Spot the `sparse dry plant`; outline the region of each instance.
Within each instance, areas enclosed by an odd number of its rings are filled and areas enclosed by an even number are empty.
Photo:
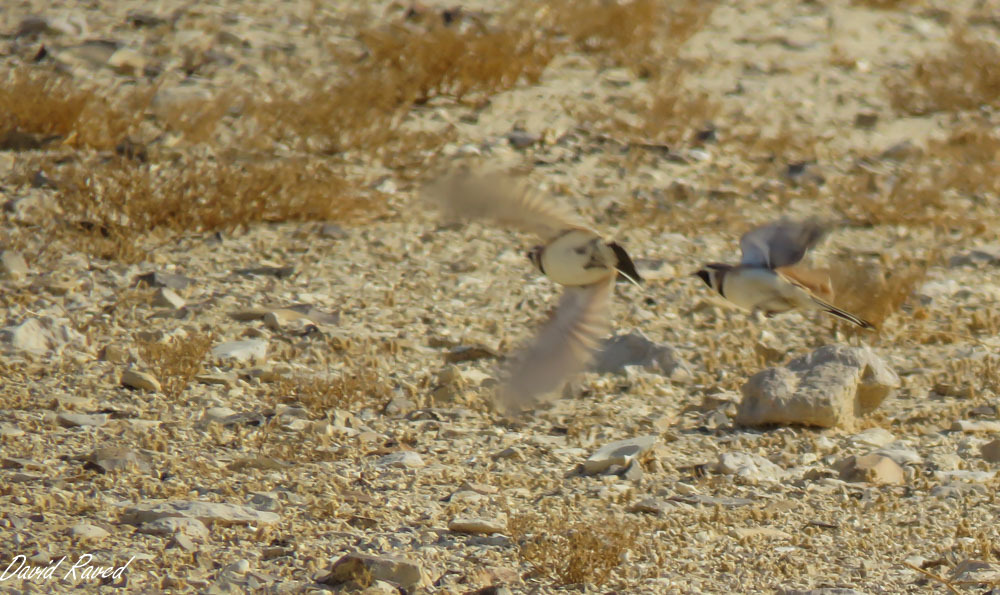
[[[200,231],[227,229],[259,222],[322,220],[352,221],[367,220],[383,213],[383,205],[377,192],[352,189],[337,167],[318,159],[286,159],[270,161],[223,161],[185,157],[174,162],[146,165],[118,157],[98,163],[67,165],[57,175],[62,189],[58,199],[76,233],[90,240],[89,249],[99,257],[130,261],[141,260],[140,238],[153,230]]]
[[[927,57],[919,61],[910,71],[889,76],[885,81],[893,107],[901,112],[912,115],[924,115],[936,112],[974,110],[982,106],[1000,106],[1000,45],[978,39],[966,28],[960,28],[953,33],[950,47],[947,51]]]
[[[332,81],[327,78],[307,78],[298,96],[289,96],[285,89],[275,89],[265,100],[252,102],[246,110],[260,125],[264,137],[294,142],[316,151],[329,153],[353,150],[374,151],[396,135],[400,124],[412,107],[439,97],[446,97],[459,101],[472,97],[479,101],[524,81],[536,82],[555,53],[552,44],[537,35],[537,31],[520,23],[500,19],[493,28],[480,23],[448,26],[432,20],[418,27],[399,24],[365,29],[358,35],[366,51],[359,61],[344,67],[343,75]]]
[[[861,263],[851,260],[844,260],[831,268],[831,280],[834,290],[836,305],[865,319],[879,327],[903,306],[912,295],[914,290],[926,277],[927,264],[923,262],[897,262],[884,268],[880,265],[873,263]],[[838,323],[842,329],[849,334],[861,334],[867,332],[846,323]]]
[[[605,58],[611,65],[626,66],[642,77],[659,76],[665,67],[669,71],[671,60],[683,44],[703,27],[715,7],[715,3],[690,0],[671,2],[660,0],[634,0],[621,2],[600,0],[549,0],[539,5],[531,4],[535,11],[532,19],[558,34],[568,36],[577,51]]]
[[[988,125],[964,127],[942,141],[931,141],[923,155],[900,163],[888,170],[860,169],[834,180],[835,206],[852,222],[859,225],[905,225],[932,226],[944,229],[960,228],[969,233],[980,234],[990,231],[997,222],[996,203],[1000,195],[1000,140]]]
[[[119,100],[114,100],[61,74],[42,68],[22,67],[0,71],[0,142],[12,149],[21,150],[37,149],[56,141],[72,146],[105,149],[111,148],[138,126],[152,97],[153,88],[123,92]]]
[[[599,522],[576,520],[577,514],[563,508],[553,508],[542,514],[529,513],[509,514],[508,530],[513,541],[517,544],[518,554],[522,561],[532,567],[534,573],[560,585],[581,584],[602,585],[609,579],[612,573],[622,562],[623,556],[634,544],[638,532],[636,527],[627,521],[610,515]]]
[[[207,334],[195,333],[183,338],[176,338],[168,342],[158,341],[138,341],[137,345],[142,358],[152,368],[154,375],[160,380],[165,396],[174,399],[180,396],[194,378],[201,370],[214,338]]]

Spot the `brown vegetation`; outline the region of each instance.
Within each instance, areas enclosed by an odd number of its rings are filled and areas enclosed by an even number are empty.
[[[517,545],[519,557],[533,569],[534,573],[559,585],[583,584],[602,585],[622,562],[623,555],[634,545],[638,530],[636,526],[619,518],[607,517],[601,522],[574,520],[577,514],[565,509],[546,510],[544,515],[525,514],[511,517],[507,524],[511,538]]]
[[[351,188],[339,169],[319,159],[288,159],[269,161],[216,161],[210,158],[181,158],[173,162],[148,165],[118,157],[91,164],[67,165],[52,176],[59,180],[59,202],[77,238],[83,240],[92,253],[100,257],[129,261],[140,260],[144,254],[139,239],[150,232],[161,229],[179,232],[223,230],[260,222],[323,220],[355,221],[368,220],[382,213],[383,206],[376,193]]]
[[[117,100],[47,69],[38,67],[25,67],[0,71],[0,144],[15,150],[36,149],[58,141],[68,146],[101,149],[110,149],[137,127],[152,96],[153,89],[126,92]]]
[[[926,57],[918,62],[910,71],[889,77],[886,82],[890,95],[890,101],[894,108],[909,115],[924,115],[936,112],[974,110],[982,106],[1000,106],[1000,47],[991,42],[975,39],[969,30],[963,28],[955,31],[948,51]]]
[[[213,339],[211,335],[197,333],[183,338],[174,339],[168,342],[160,341],[138,341],[137,345],[142,358],[150,367],[155,377],[159,379],[165,395],[172,399],[178,398],[194,378],[202,369],[202,365],[212,345]]]

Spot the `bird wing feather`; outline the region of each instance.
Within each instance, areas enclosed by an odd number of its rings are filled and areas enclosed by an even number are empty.
[[[615,274],[606,279],[583,287],[566,287],[553,316],[545,325],[530,345],[514,359],[514,363],[507,370],[506,379],[498,391],[496,396],[500,410],[512,413],[527,410],[539,404],[544,396],[559,389],[569,377],[584,370],[591,360],[602,339],[610,332],[610,305],[615,283]]]
[[[538,235],[547,241],[569,229],[591,229],[584,220],[568,206],[539,193],[514,184],[499,174],[477,176],[468,174],[453,177],[432,190],[431,197],[444,212],[453,217],[461,219],[483,219]]]
[[[800,266],[792,266],[776,268],[777,273],[788,280],[802,287],[808,291],[814,296],[827,302],[832,302],[834,298],[834,292],[829,272],[828,270],[811,269]]]
[[[771,269],[793,265],[801,261],[807,251],[817,244],[826,235],[827,227],[815,218],[802,221],[793,221],[785,218],[750,230],[741,237],[740,244],[742,255],[740,264],[746,266],[765,267]]]

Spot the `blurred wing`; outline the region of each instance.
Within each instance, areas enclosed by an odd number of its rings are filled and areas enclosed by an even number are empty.
[[[536,234],[547,239],[571,228],[590,229],[586,222],[567,206],[535,192],[527,192],[518,188],[502,175],[494,174],[482,176],[463,175],[447,180],[432,191],[432,200],[448,215],[462,219],[487,219],[499,224]]]
[[[834,292],[830,275],[828,270],[822,270],[810,269],[799,266],[790,266],[788,267],[781,267],[776,270],[781,276],[806,289],[814,296],[827,302],[832,302],[834,297]]]
[[[554,314],[535,339],[532,345],[522,352],[507,372],[507,379],[496,394],[500,410],[513,413],[526,410],[540,403],[545,395],[560,389],[569,377],[584,370],[604,337],[610,332],[610,303],[614,288],[616,274],[607,279],[585,287],[566,287]]]
[[[752,229],[742,236],[740,243],[742,253],[741,264],[748,266],[765,267],[771,269],[793,265],[800,261],[808,250],[820,241],[827,232],[827,228],[816,219],[801,221],[781,220]]]

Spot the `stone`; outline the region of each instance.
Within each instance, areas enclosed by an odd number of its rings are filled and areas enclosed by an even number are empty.
[[[850,442],[855,445],[869,446],[874,447],[882,447],[895,441],[895,436],[890,432],[882,428],[875,427],[854,435],[849,438]]]
[[[993,471],[954,470],[952,471],[935,471],[934,477],[945,482],[950,482],[954,481],[972,483],[988,483],[996,477],[997,472]]]
[[[99,353],[99,358],[104,361],[121,364],[127,362],[129,358],[129,355],[126,349],[119,345],[113,344],[103,346]]]
[[[710,507],[721,506],[725,508],[736,508],[753,504],[754,500],[746,498],[702,495],[703,494],[688,494],[686,495],[679,495],[670,497],[669,500],[694,505],[702,505]]]
[[[28,274],[30,270],[23,256],[18,252],[10,250],[6,250],[0,253],[0,276],[16,280],[24,277]]]
[[[250,362],[263,363],[267,356],[268,341],[259,339],[250,339],[248,340],[224,342],[212,348],[212,354],[215,358],[222,359],[231,359],[241,362]]]
[[[501,356],[495,350],[483,345],[462,345],[454,348],[443,356],[446,363],[458,363],[483,359],[495,359]]]
[[[456,518],[449,522],[448,527],[449,531],[460,533],[477,534],[484,534],[503,533],[506,529],[506,523],[500,521],[495,519],[477,518]]]
[[[72,537],[83,540],[90,540],[95,541],[103,539],[111,535],[108,531],[96,525],[85,523],[77,523],[70,528],[69,532]]]
[[[767,527],[738,527],[730,530],[730,535],[739,540],[743,540],[756,538],[775,539],[791,539],[791,534],[778,529]]]
[[[984,460],[994,463],[1000,463],[1000,439],[994,439],[994,440],[983,445],[980,450],[981,455]]]
[[[949,267],[953,268],[965,266],[988,265],[1000,265],[1000,246],[990,246],[974,249],[964,253],[953,256],[949,259]]]
[[[850,588],[832,587],[823,587],[825,588],[807,589],[778,589],[776,595],[865,595],[865,593]]]
[[[167,288],[175,290],[182,290],[190,286],[194,281],[186,276],[178,274],[157,272],[152,272],[140,275],[135,278],[135,285],[144,284],[154,288]]]
[[[237,274],[248,276],[271,276],[280,279],[288,278],[294,274],[295,270],[293,266],[257,266],[259,267],[243,268],[233,271]]]
[[[527,132],[523,130],[516,129],[507,134],[507,140],[515,149],[523,149],[531,146],[539,142],[540,138],[538,135]]]
[[[380,457],[375,464],[379,467],[416,468],[420,468],[426,465],[418,453],[411,451],[400,451]]]
[[[149,61],[147,58],[137,51],[128,47],[123,47],[116,50],[107,60],[107,65],[119,74],[129,76],[141,76]]]
[[[18,26],[15,37],[46,34],[51,35],[81,36],[89,30],[83,17],[74,14],[61,17],[30,16],[22,19]]]
[[[14,423],[0,422],[0,439],[5,437],[12,438],[21,436],[26,433]]]
[[[279,522],[280,516],[274,513],[256,510],[252,508],[235,504],[182,500],[174,500],[144,503],[126,508],[122,516],[123,522],[137,525],[167,517],[181,517],[200,520],[204,523],[217,523],[222,525],[243,524],[266,524]]]
[[[153,392],[161,392],[161,386],[158,380],[150,374],[129,368],[123,371],[121,378],[121,384],[126,387]]]
[[[627,334],[614,336],[606,340],[596,355],[591,368],[594,372],[605,373],[624,374],[626,366],[638,366],[650,371],[670,377],[676,372],[689,372],[685,363],[679,359],[674,349],[667,345],[654,343],[637,329]]]
[[[61,319],[46,316],[25,319],[21,324],[3,329],[0,335],[14,350],[24,351],[41,355],[51,351],[58,354],[67,344],[86,345],[86,338],[74,329],[68,322]]]
[[[652,449],[656,443],[658,437],[651,435],[637,437],[615,441],[605,445],[590,455],[583,463],[583,471],[587,474],[595,474],[607,471],[613,464],[626,469],[631,462]]]
[[[903,468],[890,457],[879,454],[870,454],[859,456],[851,456],[844,460],[837,466],[842,480],[849,482],[865,482],[875,484],[900,485],[905,484],[905,474]]]
[[[797,358],[784,367],[769,368],[751,377],[741,388],[743,398],[738,409],[736,421],[742,425],[755,426],[774,424],[797,424],[824,427],[855,428],[857,417],[873,411],[900,386],[899,376],[869,348],[832,345],[820,348],[810,354]]]
[[[382,556],[356,552],[345,555],[336,561],[328,573],[318,578],[317,582],[328,585],[336,586],[351,582],[358,576],[369,575],[372,579],[392,583],[409,591],[417,588],[429,586],[430,582],[419,562],[400,557]]]
[[[1000,565],[995,565],[981,560],[965,559],[956,565],[951,572],[950,580],[963,584],[969,585],[976,584],[987,584],[992,585],[1000,583]]]
[[[177,517],[163,517],[142,523],[137,530],[142,533],[164,536],[172,536],[176,534],[184,534],[191,538],[206,540],[209,536],[209,531],[205,524],[200,520],[195,518]]]
[[[95,450],[86,457],[87,462],[104,472],[127,470],[137,470],[148,473],[151,469],[149,462],[145,455],[126,447],[103,447]]]
[[[949,498],[960,499],[965,497],[970,494],[987,494],[989,490],[986,486],[979,484],[972,484],[960,482],[956,482],[936,486],[929,491],[931,496],[937,498]]]
[[[994,420],[956,420],[951,427],[951,431],[958,431],[968,433],[1000,433],[1000,421]]]
[[[668,501],[656,498],[646,498],[631,505],[627,508],[627,512],[637,513],[654,514],[660,516],[664,516],[678,506]]]
[[[151,304],[156,307],[166,308],[176,310],[184,308],[187,302],[173,290],[167,287],[159,287],[155,293]]]
[[[873,454],[883,455],[890,458],[900,465],[916,465],[922,463],[922,457],[915,450],[907,448],[893,446],[876,450]]]
[[[719,454],[719,459],[715,466],[717,472],[727,475],[732,475],[748,481],[763,482],[775,482],[783,479],[788,475],[785,470],[762,456],[750,453],[736,452]]]
[[[65,427],[101,427],[108,423],[108,414],[87,414],[79,413],[61,412],[56,415],[56,422]]]

